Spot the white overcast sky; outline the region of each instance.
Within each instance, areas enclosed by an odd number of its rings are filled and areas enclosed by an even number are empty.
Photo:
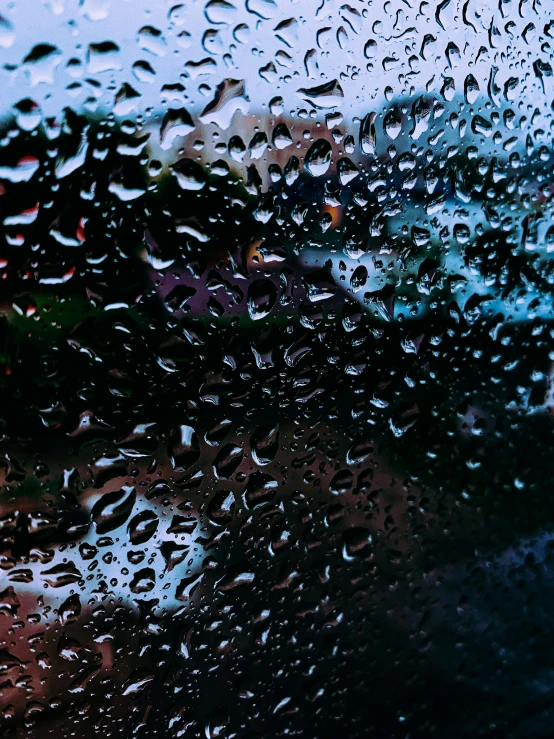
[[[180,108],[184,100],[164,101],[163,86],[180,83],[186,87],[184,104],[194,116],[212,99],[216,85],[227,77],[245,81],[250,113],[262,113],[274,95],[282,95],[287,112],[309,107],[296,92],[337,78],[345,94],[340,109],[346,119],[365,114],[385,103],[385,88],[390,87],[395,97],[424,92],[439,93],[445,76],[453,78],[457,94],[463,94],[466,75],[473,74],[480,88],[475,109],[490,100],[487,87],[492,66],[498,67],[496,82],[501,91],[496,102],[504,104],[504,83],[511,78],[516,80],[513,106],[522,100],[546,112],[552,97],[552,78],[546,80],[546,95],[532,70],[534,60],[549,61],[552,41],[543,31],[551,12],[551,0],[502,0],[503,15],[497,2],[445,0],[379,0],[342,2],[330,0],[185,0],[182,4],[175,0],[15,0],[1,3],[0,52],[0,106],[4,115],[20,99],[29,97],[36,101],[47,115],[57,115],[67,104],[78,110],[87,100],[98,99],[99,109],[112,109],[116,91],[127,81],[140,95],[138,109],[160,111],[164,104]],[[96,60],[89,61],[89,45],[113,41],[121,50],[111,58],[107,71],[95,71]],[[37,69],[22,62],[35,45],[48,42],[60,51]],[[132,64],[146,61],[156,74],[147,81],[135,78]],[[211,58],[200,76],[189,75],[185,64]],[[159,30],[160,38],[144,41],[139,32],[146,25]],[[258,70],[273,62],[275,69],[262,78]],[[446,48],[453,41],[461,55],[454,52],[447,59]],[[370,47],[373,59],[363,52],[370,41]],[[71,59],[80,59],[81,65],[67,65]],[[311,60],[306,70],[305,58],[308,51]]]

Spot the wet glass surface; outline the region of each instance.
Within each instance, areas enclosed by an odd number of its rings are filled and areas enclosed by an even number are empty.
[[[376,739],[551,737],[554,714],[554,580],[553,427],[554,293],[552,12],[546,0],[331,1],[283,0],[11,0],[0,7],[0,737],[52,736],[270,739],[277,737]]]

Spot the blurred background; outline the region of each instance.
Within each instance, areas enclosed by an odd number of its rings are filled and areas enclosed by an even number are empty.
[[[99,0],[15,0],[0,4],[0,708],[0,736],[237,737],[248,739],[278,737],[551,737],[554,697],[551,610],[554,605],[553,417],[554,281],[551,12],[536,0],[505,0],[485,8],[473,0],[358,2]]]

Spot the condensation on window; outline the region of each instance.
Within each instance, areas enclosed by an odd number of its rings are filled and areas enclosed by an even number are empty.
[[[553,407],[554,315],[553,20],[548,0],[351,0],[350,4],[325,0],[4,0],[0,10],[0,736],[30,739],[57,736],[187,739],[369,739],[526,738],[551,737],[554,712],[552,614],[554,603]]]

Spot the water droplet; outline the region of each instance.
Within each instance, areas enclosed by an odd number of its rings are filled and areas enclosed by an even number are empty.
[[[224,130],[230,127],[234,114],[239,110],[245,115],[249,109],[249,105],[246,95],[245,82],[231,79],[227,79],[218,85],[213,100],[205,107],[200,116],[201,123],[214,123]]]
[[[103,534],[111,531],[119,527],[127,521],[133,509],[136,498],[136,493],[134,487],[125,486],[120,490],[104,494],[95,504],[92,509],[91,514],[96,525],[96,529],[99,534]]]
[[[331,163],[332,149],[331,144],[325,139],[318,139],[310,148],[306,154],[304,161],[306,171],[314,177],[319,177],[325,174],[328,170]]]
[[[248,292],[248,312],[252,320],[261,320],[270,314],[275,304],[277,297],[277,290],[273,282],[268,279],[259,279],[250,284]]]
[[[343,90],[337,80],[333,80],[312,88],[302,88],[297,91],[297,94],[316,108],[322,109],[338,107],[342,105],[344,98]]]

